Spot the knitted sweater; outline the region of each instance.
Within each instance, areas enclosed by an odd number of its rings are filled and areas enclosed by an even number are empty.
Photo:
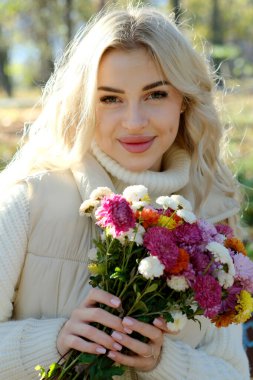
[[[38,363],[47,366],[52,362],[59,359],[56,347],[56,339],[59,331],[66,320],[66,315],[47,318],[27,318],[15,320],[13,313],[13,303],[15,299],[15,292],[22,274],[30,233],[30,196],[26,183],[15,186],[1,203],[0,208],[0,309],[0,380],[34,380],[37,376],[33,368]],[[178,336],[165,335],[161,359],[156,368],[149,372],[139,372],[137,377],[141,380],[249,380],[248,364],[241,340],[241,326],[234,326],[218,329],[210,324],[204,325],[204,331],[188,328]],[[171,163],[167,165],[166,174],[146,172],[144,176],[137,178],[134,173],[134,183],[142,183],[152,189],[152,196],[165,194],[164,180],[166,184],[167,193],[179,191],[184,188],[188,181],[187,173],[189,166],[185,155],[177,150],[173,155],[177,163],[177,169]],[[128,183],[129,173],[128,172],[107,160],[99,150],[94,153],[99,161],[105,159],[106,172],[110,172],[112,181],[119,192]],[[233,216],[237,209],[232,207],[228,210],[228,206],[224,207],[219,214],[218,220]],[[77,169],[74,174],[79,186],[83,186],[80,173]],[[86,174],[86,178],[92,178],[93,168],[85,168],[91,172]],[[223,204],[232,200],[223,198]],[[50,309],[50,294],[48,294],[48,301]],[[112,164],[117,170],[110,170]],[[165,177],[171,179],[166,181]],[[211,219],[216,216],[211,215]]]

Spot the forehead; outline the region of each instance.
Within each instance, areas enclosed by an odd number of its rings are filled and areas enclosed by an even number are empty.
[[[144,47],[140,47],[132,50],[114,49],[107,51],[102,57],[99,65],[98,76],[98,82],[101,83],[104,81],[109,80],[114,82],[119,81],[129,80],[133,81],[137,79],[146,81],[151,82],[155,80],[163,80],[165,79],[159,66],[150,53]]]

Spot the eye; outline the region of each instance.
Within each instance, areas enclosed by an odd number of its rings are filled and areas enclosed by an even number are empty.
[[[155,91],[151,93],[147,96],[147,99],[159,99],[166,98],[168,95],[169,94],[165,91]]]
[[[100,98],[100,100],[101,103],[109,104],[118,103],[120,102],[119,98],[116,96],[111,95],[107,95]]]

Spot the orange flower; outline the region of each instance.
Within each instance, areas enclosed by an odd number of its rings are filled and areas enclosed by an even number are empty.
[[[184,249],[180,248],[179,249],[179,256],[176,264],[170,271],[171,274],[177,274],[188,268],[189,260],[189,254]]]
[[[236,315],[234,311],[230,311],[222,315],[219,315],[212,319],[212,322],[215,323],[216,327],[220,328],[222,327],[226,327],[230,325],[230,324],[234,322],[234,319]]]
[[[231,237],[233,238],[227,238],[225,241],[225,246],[226,248],[230,248],[235,251],[238,252],[242,253],[243,255],[247,256],[246,248],[241,240],[235,237]]]
[[[146,229],[149,227],[155,226],[157,224],[159,217],[159,215],[157,211],[151,209],[145,208],[144,207],[141,211],[137,211],[135,215],[137,219],[139,219],[145,229]]]

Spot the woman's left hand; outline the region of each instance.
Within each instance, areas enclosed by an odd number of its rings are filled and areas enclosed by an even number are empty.
[[[118,363],[126,366],[133,367],[137,370],[145,371],[149,371],[153,369],[156,365],[160,354],[163,342],[163,333],[160,328],[154,326],[146,323],[141,322],[133,318],[125,317],[122,322],[123,326],[126,330],[126,334],[121,332],[115,331],[111,335],[114,340],[123,346],[131,350],[133,354],[131,355],[126,355],[119,352],[113,351],[109,351],[108,356],[113,360]],[[148,343],[144,343],[137,339],[132,338],[128,333],[132,330],[139,333],[150,340]]]

